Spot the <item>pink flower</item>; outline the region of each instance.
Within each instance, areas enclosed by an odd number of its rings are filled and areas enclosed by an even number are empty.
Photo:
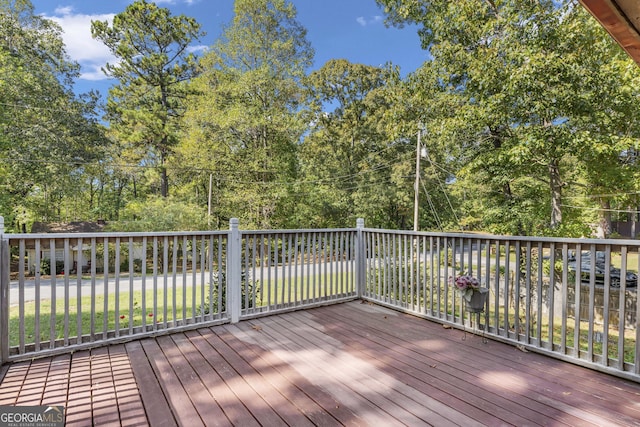
[[[449,279],[454,283],[456,288],[466,301],[470,301],[473,294],[480,288],[480,284],[478,280],[474,277],[467,274],[463,274],[455,278],[455,280]]]
[[[464,291],[468,289],[475,289],[479,288],[479,284],[478,280],[474,277],[469,275],[461,275],[456,278],[454,282],[459,291]]]

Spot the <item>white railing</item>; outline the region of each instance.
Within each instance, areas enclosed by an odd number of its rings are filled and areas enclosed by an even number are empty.
[[[357,292],[355,268],[356,264],[355,250],[357,232],[353,229],[341,230],[306,230],[260,231],[242,232],[241,287],[241,318],[246,318],[267,313],[273,313],[352,299],[357,297]]]
[[[366,229],[361,219],[353,229],[241,231],[233,218],[228,231],[163,233],[0,234],[0,362],[30,358],[182,330],[360,298],[475,333],[623,377],[640,382],[640,331],[638,327],[637,274],[640,269],[640,242],[625,240],[573,239],[494,236],[459,233],[433,233]],[[467,312],[463,298],[455,291],[452,279],[462,272],[474,275],[491,294],[481,314]]]
[[[638,326],[640,307],[637,303],[637,276],[640,261],[639,242],[626,240],[558,239],[443,233],[419,233],[364,229],[366,275],[362,297],[394,308],[457,327],[484,334],[494,339],[510,342],[524,349],[539,351],[565,360],[639,381],[640,330]],[[463,299],[455,289],[452,279],[463,272],[474,275],[491,292],[482,314],[467,312]]]
[[[201,232],[49,234],[2,234],[0,241],[0,362],[54,354],[182,330],[235,321],[242,319],[356,298],[355,271],[355,229],[325,230],[239,231],[237,220],[232,218],[229,231]]]

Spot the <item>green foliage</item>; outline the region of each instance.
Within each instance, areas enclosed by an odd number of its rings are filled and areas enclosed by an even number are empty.
[[[209,291],[207,294],[199,312],[203,315],[210,314],[210,308],[213,308],[212,312],[215,313],[226,311],[226,299],[227,287],[226,276],[224,272],[220,272],[215,275],[213,283],[207,286],[214,286],[211,290],[211,299],[209,299]],[[241,279],[241,309],[254,307],[256,299],[260,289],[258,281],[253,281],[249,279],[247,274],[243,272]],[[220,308],[218,305],[220,302]]]
[[[108,64],[104,70],[108,76],[118,79],[119,83],[110,89],[107,107],[107,117],[116,136],[121,142],[123,149],[139,153],[137,159],[157,166],[160,174],[160,193],[164,198],[169,194],[168,179],[165,163],[172,154],[177,141],[176,136],[178,123],[185,110],[184,99],[189,90],[183,82],[190,80],[197,74],[196,56],[186,48],[203,34],[195,19],[184,16],[172,16],[168,8],[160,8],[154,3],[148,3],[144,0],[138,0],[128,6],[125,11],[115,16],[112,23],[96,21],[92,22],[92,36],[104,43],[118,60],[118,64]]]
[[[138,273],[142,272],[142,260],[138,259],[134,259],[133,262],[133,272]],[[121,261],[119,271],[122,272],[129,272],[129,259],[125,259]]]
[[[423,46],[429,50],[434,59],[415,74],[436,75],[436,80],[426,78],[427,86],[415,85],[415,93],[425,93],[417,109],[423,109],[428,129],[437,129],[435,136],[450,155],[445,157],[455,173],[456,192],[462,204],[465,226],[508,234],[542,234],[562,232],[576,233],[579,224],[584,224],[588,214],[580,215],[569,211],[579,207],[565,199],[592,193],[602,209],[600,221],[606,224],[612,198],[595,195],[637,192],[637,183],[631,176],[637,165],[620,161],[628,153],[635,153],[633,142],[640,134],[635,116],[638,105],[638,70],[581,6],[572,1],[542,1],[538,2],[462,0],[454,3],[444,0],[426,1],[377,0],[385,9],[389,22],[399,25],[417,23]]]
[[[380,127],[380,119],[392,101],[391,93],[398,88],[399,70],[389,64],[383,68],[351,63],[345,60],[330,60],[324,66],[310,74],[306,80],[307,89],[312,102],[312,108],[308,113],[313,126],[305,138],[300,151],[301,170],[306,179],[302,189],[307,195],[305,208],[313,226],[330,227],[346,222],[355,222],[356,217],[366,217],[370,225],[386,227],[403,227],[412,201],[404,197],[411,184],[407,171],[411,163],[406,151],[414,151],[413,144],[391,142],[384,128]],[[326,104],[333,105],[333,111],[326,111]]]
[[[0,112],[0,194],[0,215],[4,216],[8,228],[24,232],[33,220],[52,220],[68,209],[80,210],[79,214],[86,214],[84,200],[80,200],[83,187],[87,186],[84,164],[101,159],[106,145],[102,131],[95,118],[97,97],[95,93],[76,96],[72,89],[73,82],[79,75],[79,66],[68,58],[62,41],[61,30],[57,24],[34,13],[33,7],[28,0],[0,1]]]
[[[298,143],[306,128],[300,113],[302,98],[301,81],[313,58],[313,52],[306,38],[306,30],[297,22],[295,6],[283,0],[236,0],[234,9],[235,17],[220,38],[199,62],[203,73],[189,85],[195,94],[190,100],[191,109],[184,119],[184,138],[179,148],[180,162],[201,166],[207,173],[191,179],[192,185],[208,181],[210,174],[215,175],[215,183],[212,187],[216,223],[226,222],[230,215],[239,217],[245,226],[263,228],[289,226],[296,199],[294,184],[298,176]]]
[[[127,204],[122,215],[121,221],[109,223],[109,230],[128,231],[178,231],[201,230],[207,229],[206,220],[206,213],[204,209],[191,203],[180,201],[172,197],[164,198],[158,196],[151,197],[143,201],[134,201]]]
[[[40,274],[45,275],[49,275],[52,273],[51,268],[51,260],[48,258],[42,258],[40,264]],[[56,261],[55,272],[57,274],[62,274],[64,271],[64,261]]]
[[[640,70],[576,1],[378,0],[392,25],[417,24],[422,43],[432,59],[404,78],[392,63],[377,67],[333,59],[309,73],[314,54],[292,3],[285,0],[235,0],[233,20],[201,59],[188,52],[203,33],[195,20],[143,0],[134,1],[110,23],[94,21],[91,31],[119,60],[103,70],[119,82],[109,91],[105,129],[96,121],[97,93],[75,96],[72,87],[80,68],[67,57],[58,25],[34,13],[29,0],[0,1],[0,210],[10,231],[26,231],[33,221],[105,218],[117,230],[183,230],[226,227],[230,217],[238,217],[245,228],[343,227],[364,216],[369,227],[412,229],[417,131],[422,128],[418,229],[479,230],[500,234],[590,236],[595,225],[612,236],[611,221],[631,219],[640,204],[640,170],[638,161]]]

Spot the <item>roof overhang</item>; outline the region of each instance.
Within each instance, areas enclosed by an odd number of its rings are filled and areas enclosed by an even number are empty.
[[[591,13],[636,63],[640,65],[640,1],[636,0],[580,0],[581,4]]]

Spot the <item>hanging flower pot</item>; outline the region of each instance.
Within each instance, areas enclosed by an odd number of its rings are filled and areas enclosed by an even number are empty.
[[[484,312],[486,304],[487,299],[489,294],[489,288],[475,288],[469,298],[465,298],[465,307],[466,311],[474,313],[479,313]]]

